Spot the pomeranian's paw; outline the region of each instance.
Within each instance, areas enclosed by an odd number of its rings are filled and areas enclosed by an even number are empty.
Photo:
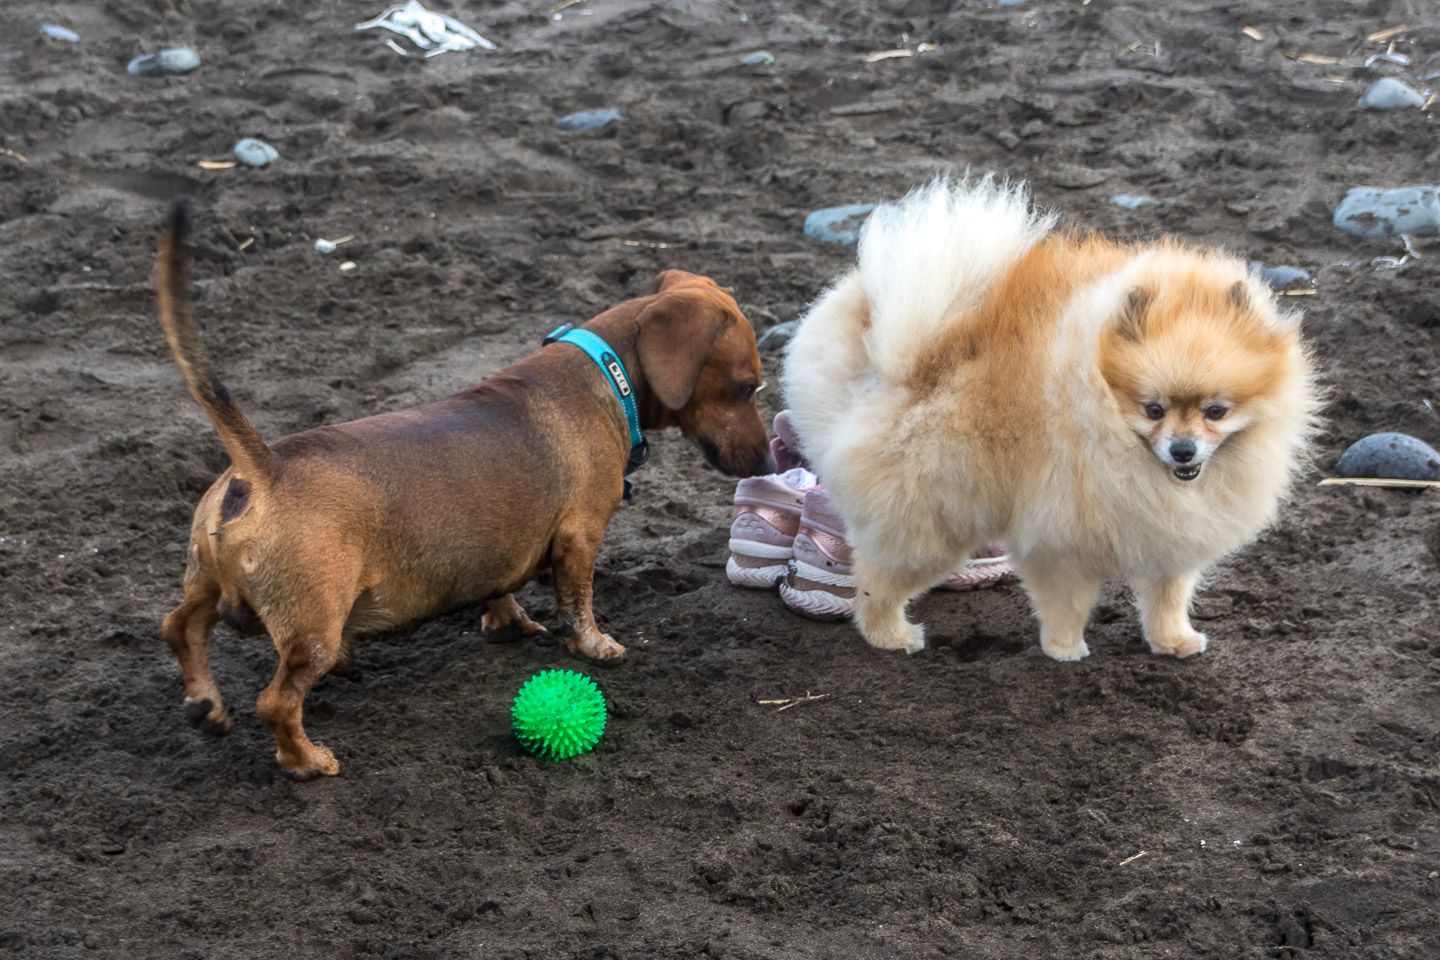
[[[1183,659],[1204,652],[1208,645],[1208,636],[1190,628],[1190,630],[1165,636],[1147,638],[1152,653],[1159,655],[1168,655]]]
[[[1089,655],[1090,651],[1083,637],[1078,637],[1068,643],[1055,640],[1042,640],[1042,650],[1049,657],[1055,660],[1065,662],[1077,662]]]
[[[873,630],[868,633],[862,630],[862,634],[872,647],[887,650],[902,650],[908,654],[913,654],[925,649],[925,635],[923,625],[906,623],[896,629]]]

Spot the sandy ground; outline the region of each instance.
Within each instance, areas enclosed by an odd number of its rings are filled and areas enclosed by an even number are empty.
[[[1436,111],[1357,113],[1371,31],[1409,23],[1396,48],[1422,62],[1440,49],[1438,11],[1423,0],[1229,2],[794,2],[588,0],[549,20],[545,1],[438,3],[500,44],[501,50],[406,61],[350,26],[379,12],[380,2],[10,0],[0,23],[0,597],[0,952],[19,957],[772,958],[1433,958],[1440,924],[1440,696],[1440,516],[1435,495],[1304,486],[1276,528],[1220,569],[1198,607],[1212,650],[1185,664],[1148,656],[1125,594],[1106,592],[1083,665],[1044,660],[1019,586],[919,601],[933,647],[912,659],[869,651],[851,627],[796,620],[769,594],[734,591],[722,576],[731,486],[678,439],[664,439],[611,530],[596,579],[600,620],[633,651],[626,664],[594,672],[613,702],[610,731],[595,754],[558,767],[523,757],[506,732],[509,697],[537,668],[580,665],[553,645],[486,645],[474,610],[359,645],[360,680],[329,679],[311,695],[307,720],[346,765],[339,779],[296,784],[276,774],[270,738],[247,707],[274,669],[267,641],[219,634],[215,670],[238,719],[230,737],[209,740],[185,724],[177,669],[158,637],[158,620],[178,598],[190,509],[226,460],[172,368],[151,311],[150,248],[170,194],[196,198],[196,306],[227,382],[267,437],[440,397],[497,371],[559,322],[583,320],[677,265],[731,284],[759,329],[793,318],[854,253],[807,240],[799,228],[811,208],[893,197],[937,171],[975,167],[1031,179],[1038,198],[1084,224],[1135,237],[1172,233],[1316,274],[1306,322],[1332,390],[1320,469],[1357,436],[1393,428],[1437,441],[1440,255],[1385,272],[1368,265],[1398,243],[1350,241],[1329,220],[1346,187],[1432,182],[1440,169]],[[186,78],[147,81],[122,72],[134,54],[182,43],[198,48],[205,65]],[[282,158],[267,170],[201,171],[245,134],[275,143]],[[558,132],[557,115],[613,105],[625,119],[597,136]],[[925,41],[938,50],[869,65],[863,54]],[[1127,212],[1107,202],[1112,193],[1151,193],[1163,204]],[[34,33],[42,14],[80,32],[78,45]],[[782,713],[755,701],[809,692],[831,696]],[[544,620],[555,610],[539,585],[524,600]],[[774,66],[739,65],[755,49],[773,51]],[[312,241],[355,235],[329,258]],[[1340,64],[1305,63],[1284,53],[1334,55]]]

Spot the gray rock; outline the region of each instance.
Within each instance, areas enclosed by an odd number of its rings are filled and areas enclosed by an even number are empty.
[[[45,22],[38,23],[38,29],[47,36],[53,39],[77,44],[80,40],[80,36],[72,29],[56,24]]]
[[[1110,179],[1110,173],[1087,166],[1077,164],[1062,163],[1054,165],[1047,178],[1056,185],[1068,189],[1085,189],[1096,186]]]
[[[798,326],[798,321],[793,320],[778,324],[765,332],[757,341],[757,346],[761,349],[769,350],[782,348],[791,340]]]
[[[1394,432],[1386,432],[1368,436],[1351,445],[1340,458],[1335,469],[1340,476],[1352,478],[1384,478],[1418,480],[1440,480],[1440,453],[1426,443],[1411,436]]]
[[[1256,274],[1269,286],[1278,291],[1309,288],[1315,287],[1315,283],[1310,273],[1298,267],[1286,266],[1269,266],[1256,260],[1248,264],[1249,271]]]
[[[127,73],[134,75],[155,77],[188,74],[196,69],[202,64],[197,52],[190,48],[181,47],[162,50],[157,53],[144,55],[134,58],[127,66]]]
[[[1146,195],[1117,194],[1109,198],[1111,203],[1126,209],[1134,210],[1144,206],[1158,205],[1162,202],[1157,199]]]
[[[560,118],[556,121],[557,128],[569,132],[583,132],[600,130],[623,119],[619,109],[608,108],[576,112]]]
[[[764,50],[760,50],[751,53],[741,58],[741,65],[756,66],[772,65],[776,62],[776,58],[771,52]]]
[[[263,168],[278,159],[279,155],[277,149],[265,142],[254,138],[244,138],[236,143],[232,152],[237,161],[245,165],[258,168]]]
[[[1354,236],[1368,238],[1401,234],[1424,236],[1440,235],[1440,197],[1435,186],[1419,185],[1410,187],[1390,189],[1359,187],[1351,188],[1334,212],[1333,222],[1336,227]]]
[[[1364,109],[1397,109],[1423,106],[1427,98],[1424,94],[1395,77],[1382,77],[1374,82],[1357,101],[1357,107]]]
[[[804,225],[804,233],[811,238],[822,242],[848,246],[858,243],[860,229],[866,219],[875,208],[874,203],[861,203],[821,209],[808,213]]]

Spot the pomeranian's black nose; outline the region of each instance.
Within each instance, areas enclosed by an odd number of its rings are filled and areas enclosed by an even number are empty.
[[[1193,459],[1196,453],[1196,444],[1190,439],[1179,439],[1172,442],[1169,449],[1170,454],[1173,460],[1178,463],[1188,463]]]

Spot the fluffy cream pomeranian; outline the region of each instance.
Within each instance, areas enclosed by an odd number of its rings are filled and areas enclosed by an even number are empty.
[[[1089,654],[1083,631],[1103,579],[1126,578],[1134,589],[1145,638],[1152,652],[1187,657],[1205,651],[1208,639],[1189,623],[1189,605],[1201,573],[1215,560],[1247,543],[1275,516],[1313,429],[1317,403],[1311,360],[1299,336],[1299,316],[1279,310],[1271,293],[1237,259],[1169,242],[1133,246],[1054,230],[1055,218],[1034,212],[1023,189],[986,180],[938,181],[872,213],[861,234],[858,266],[823,293],[802,320],[785,356],[783,387],[804,452],[830,492],[854,546],[857,626],[871,646],[915,652],[924,648],[924,628],[905,619],[905,606],[989,540],[1003,539],[1033,603],[1046,655],[1071,662]]]

